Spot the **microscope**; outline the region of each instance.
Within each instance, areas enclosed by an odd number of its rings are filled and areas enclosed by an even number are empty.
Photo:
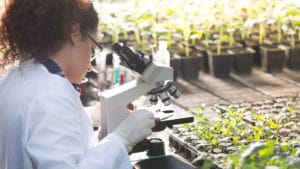
[[[146,58],[142,52],[135,51],[132,47],[122,43],[115,43],[112,47],[113,52],[119,56],[121,65],[133,71],[138,75],[136,79],[102,92],[100,95],[101,113],[100,115],[101,119],[101,130],[99,134],[99,139],[101,139],[114,130],[128,115],[127,105],[140,97],[145,95],[149,96],[151,105],[156,106],[159,100],[162,105],[166,106],[170,105],[171,101],[170,97],[178,98],[181,95],[173,83],[173,68],[169,67],[153,62],[151,58]],[[184,111],[176,111],[180,109],[175,109],[173,110],[169,110],[161,111],[159,116],[155,116],[155,127],[151,130],[156,131],[161,131],[168,127],[172,127],[172,125],[193,122],[193,115],[186,113],[181,113]],[[152,142],[146,141],[137,146],[136,150],[141,151],[145,150],[149,147],[155,148],[148,154],[153,156],[157,155],[159,156],[164,155],[164,151],[155,151],[157,145],[162,146],[160,139],[153,139]],[[162,152],[157,154],[156,152]]]

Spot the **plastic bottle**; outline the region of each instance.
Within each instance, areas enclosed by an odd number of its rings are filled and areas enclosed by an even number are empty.
[[[167,49],[167,41],[164,39],[160,39],[158,43],[158,49],[155,55],[154,60],[156,62],[169,67],[170,65],[170,54],[168,50]]]
[[[98,79],[99,89],[100,91],[104,91],[107,87],[106,74],[106,59],[108,51],[104,50],[100,52],[99,53],[99,57],[96,57],[97,69],[99,73],[98,74]]]
[[[118,56],[114,53],[113,55],[113,59],[114,75],[114,83],[115,85],[119,85],[120,83],[120,60]]]

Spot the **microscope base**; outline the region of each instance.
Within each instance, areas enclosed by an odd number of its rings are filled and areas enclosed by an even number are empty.
[[[166,155],[168,156],[153,157],[155,158],[146,159],[138,162],[134,165],[134,169],[195,169],[197,168],[188,163],[173,155]]]
[[[147,151],[140,152],[131,154],[130,157],[131,162],[134,167],[134,169],[195,169],[197,168],[183,158],[176,154],[175,155],[175,150],[169,146],[169,130],[168,128],[164,130],[159,132],[153,132],[153,134],[149,137],[154,138],[160,138],[163,140],[165,153],[164,155],[156,156],[149,156],[147,152]]]

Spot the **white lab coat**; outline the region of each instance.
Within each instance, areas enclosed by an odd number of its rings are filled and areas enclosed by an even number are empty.
[[[84,110],[79,98],[79,94],[67,79],[51,73],[41,64],[34,62],[30,60],[13,69],[0,85],[0,169],[127,169],[132,168],[129,159],[126,148],[116,135],[110,134],[99,143],[92,146],[92,129],[90,120]]]

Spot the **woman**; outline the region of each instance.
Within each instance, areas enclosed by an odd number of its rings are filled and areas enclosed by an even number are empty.
[[[135,144],[151,134],[151,129],[154,125],[153,114],[146,110],[137,110],[121,123],[115,130],[96,145],[91,145],[92,131],[91,123],[83,109],[76,88],[90,68],[90,58],[92,49],[96,47],[95,41],[97,34],[98,17],[91,2],[87,0],[11,0],[1,20],[0,33],[0,46],[4,51],[4,63],[20,60],[20,66],[13,68],[0,85],[0,169],[110,169],[127,169],[132,168],[127,154]]]
[[[6,72],[4,68],[1,63],[2,62],[2,58],[1,53],[0,51],[0,84],[1,82],[4,77],[6,73]]]

